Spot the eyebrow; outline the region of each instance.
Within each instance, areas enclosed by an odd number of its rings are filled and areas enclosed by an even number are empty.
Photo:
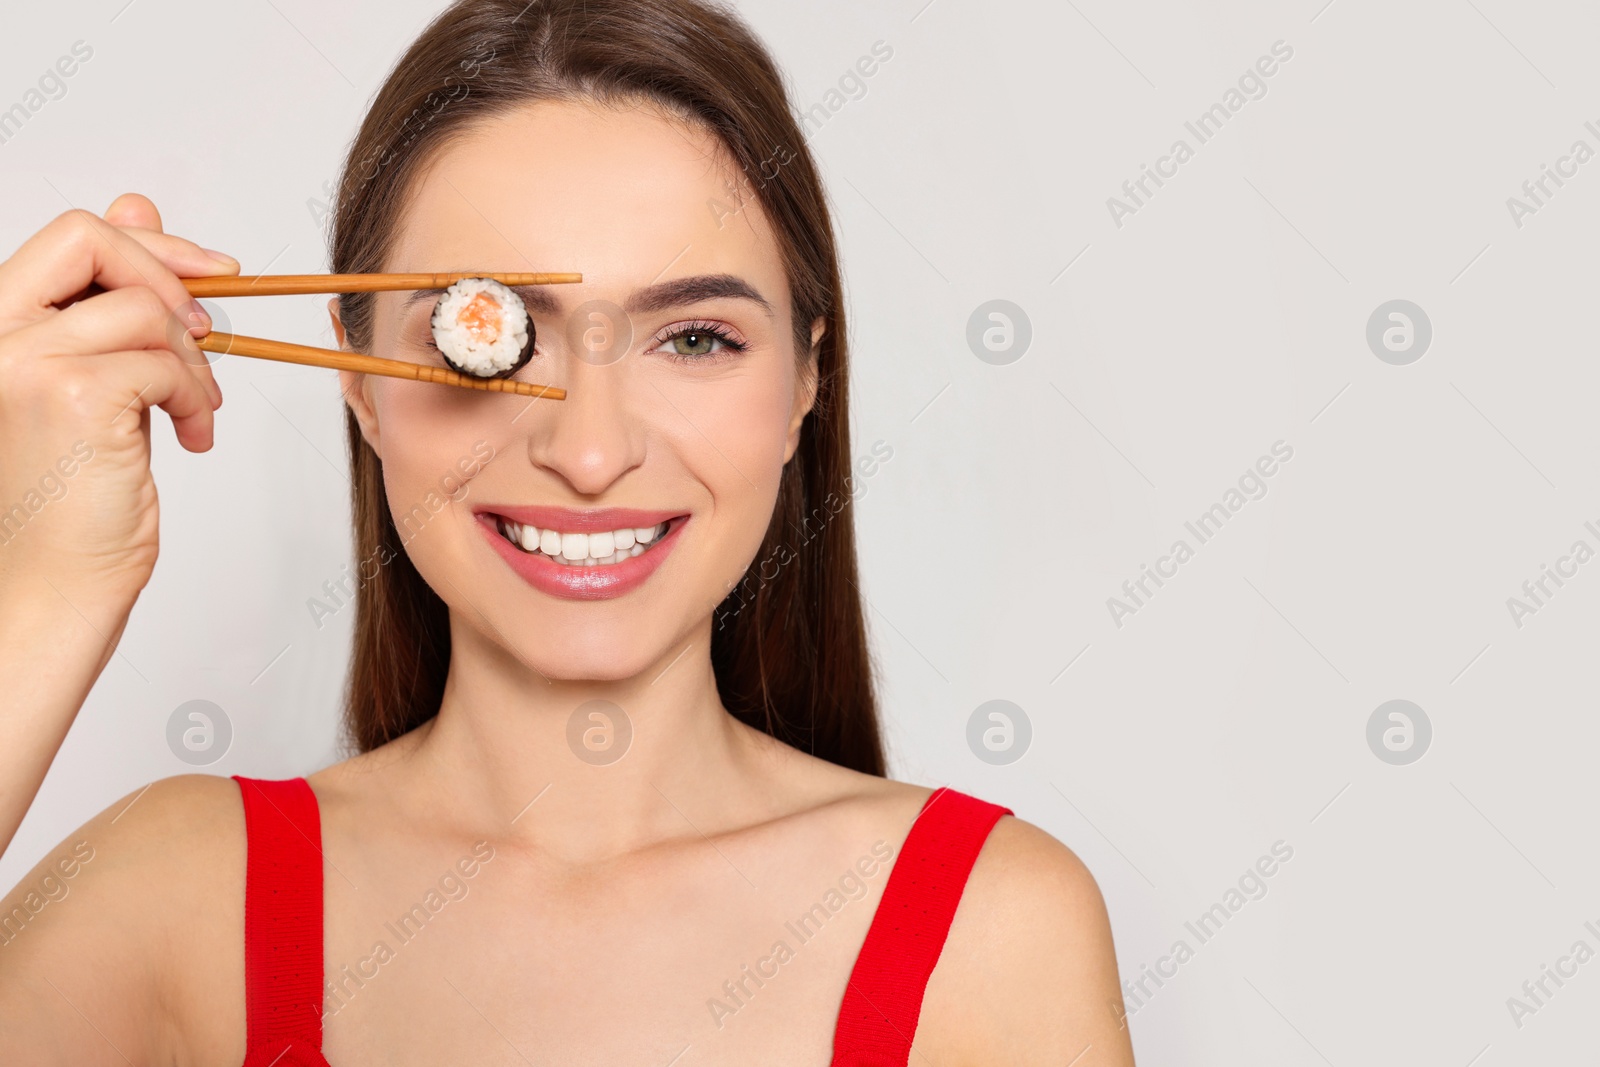
[[[633,291],[623,309],[627,314],[640,314],[665,310],[675,307],[720,298],[744,299],[757,304],[770,318],[774,313],[771,303],[746,281],[736,276],[724,273],[692,276],[658,283]],[[523,301],[529,312],[552,316],[558,314],[559,302],[548,286],[510,286]],[[417,303],[428,300],[436,300],[445,290],[441,288],[413,290],[402,304],[401,313],[405,314]]]

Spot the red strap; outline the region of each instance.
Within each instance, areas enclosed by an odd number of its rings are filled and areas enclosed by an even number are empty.
[[[913,824],[893,868],[847,986],[835,1032],[833,1064],[837,1067],[904,1067],[908,1062],[926,985],[939,957],[971,869],[993,825],[1011,810],[942,786],[930,795]]]
[[[247,860],[245,910],[245,961],[247,1024],[247,1067],[276,1062],[277,1066],[326,1063],[321,1057],[323,981],[323,870],[319,814],[316,799],[305,779],[263,780],[233,776],[241,788],[247,835]]]

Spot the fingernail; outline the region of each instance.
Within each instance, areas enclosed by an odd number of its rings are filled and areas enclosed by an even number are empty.
[[[197,299],[191,299],[187,308],[188,332],[195,337],[203,336],[210,332],[212,321],[209,315]]]
[[[209,249],[202,249],[208,256],[217,261],[226,265],[234,266],[238,266],[238,261],[232,257],[222,252]]]

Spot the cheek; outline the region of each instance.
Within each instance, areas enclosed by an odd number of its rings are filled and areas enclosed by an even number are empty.
[[[453,472],[459,481],[458,461],[473,459],[473,443],[480,440],[503,441],[506,431],[517,429],[510,421],[526,401],[511,396],[494,396],[427,383],[384,379],[373,394],[374,411],[380,427],[385,475],[400,484],[410,481],[436,486]]]
[[[703,481],[725,505],[775,492],[781,472],[793,397],[793,382],[778,374],[755,373],[716,380],[656,381],[656,389],[646,391],[660,409],[658,425],[673,427],[676,451],[693,459],[693,465]]]
[[[434,521],[450,509],[469,503],[472,479],[483,467],[484,445],[493,436],[485,431],[485,408],[472,408],[473,396],[465,396],[466,405],[439,386],[427,384],[398,382],[384,384],[374,395],[374,407],[380,424],[384,484],[394,523],[408,552],[426,551],[439,540],[438,531],[453,524]]]
[[[788,425],[793,400],[792,383],[776,374],[714,380],[658,382],[660,392],[645,390],[661,410],[657,425],[670,439],[668,447],[708,499],[699,536],[702,565],[715,573],[703,579],[724,595],[756,556],[771,520],[782,475]]]

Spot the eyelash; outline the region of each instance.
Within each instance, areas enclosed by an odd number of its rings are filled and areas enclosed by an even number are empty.
[[[745,351],[749,347],[746,343],[738,340],[724,327],[712,322],[696,320],[670,327],[652,342],[656,349],[680,337],[692,334],[708,335],[723,344],[722,350],[702,355],[687,355],[679,353],[663,353],[671,360],[681,363],[709,363],[731,358]]]
[[[698,333],[709,335],[724,345],[722,351],[701,355],[667,354],[667,358],[680,363],[710,363],[733,357],[747,350],[748,344],[737,339],[725,328],[716,323],[700,320],[695,320],[668,328],[667,332],[657,336],[652,343],[656,348],[685,335]],[[443,360],[443,355],[429,333],[428,347]]]

